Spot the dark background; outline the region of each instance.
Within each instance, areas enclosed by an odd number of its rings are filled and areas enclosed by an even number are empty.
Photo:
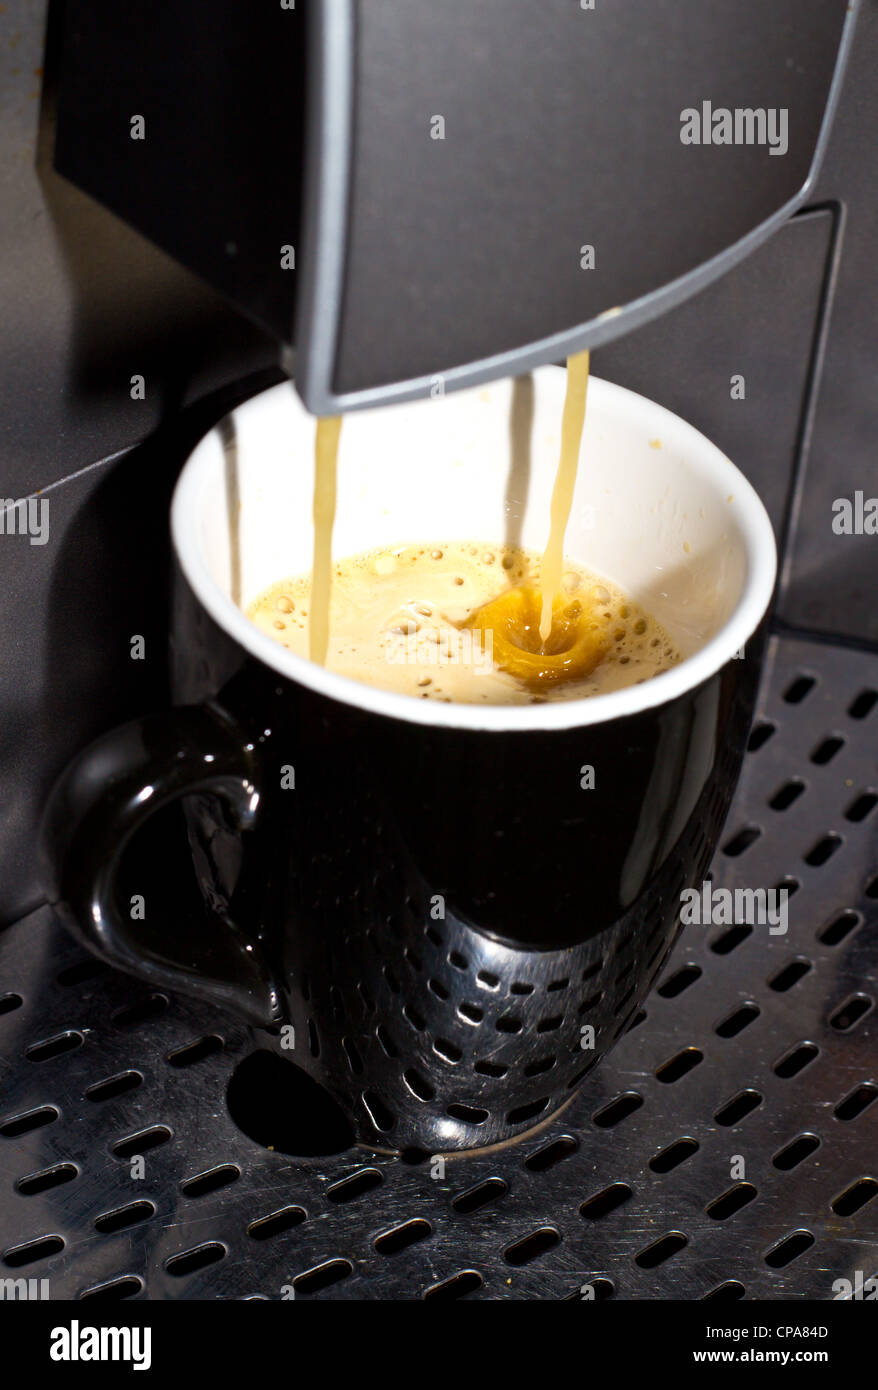
[[[277,346],[190,275],[51,170],[54,7],[47,53],[45,5],[9,0],[0,9],[0,495],[15,499],[43,489],[50,499],[50,542],[32,547],[24,536],[0,537],[0,923],[17,919],[42,899],[37,828],[47,789],[69,756],[97,732],[165,699],[165,615],[168,562],[167,503],[180,463],[198,435],[236,400],[279,378]],[[811,206],[726,277],[662,319],[595,353],[594,371],[658,400],[702,429],[748,474],[766,501],[785,551],[777,624],[858,644],[878,645],[875,538],[833,536],[831,501],[859,490],[877,495],[878,179],[874,143],[878,123],[878,0],[865,0],[829,151]],[[731,400],[729,380],[736,373],[746,377],[746,400]],[[146,637],[146,661],[129,659],[132,635]],[[146,400],[130,400],[131,375],[146,377]]]

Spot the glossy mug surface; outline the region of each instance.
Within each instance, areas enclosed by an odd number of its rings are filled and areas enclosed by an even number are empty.
[[[58,903],[71,927],[88,946],[131,973],[213,1000],[245,1016],[256,1028],[292,1024],[296,1047],[283,1053],[333,1093],[365,1144],[434,1151],[491,1144],[531,1129],[560,1107],[632,1020],[677,939],[681,890],[703,878],[734,789],[754,703],[764,619],[776,577],[774,537],[761,501],[737,469],[698,432],[659,406],[607,382],[592,380],[567,556],[615,581],[662,625],[685,656],[680,665],[645,684],[589,699],[524,706],[461,705],[419,700],[346,679],[295,656],[252,625],[240,610],[269,584],[311,567],[314,423],[285,384],[247,401],[200,442],[181,473],[171,511],[177,574],[171,637],[175,709],[109,732],[75,761],[56,788],[48,818]],[[526,380],[348,417],[343,427],[335,556],[414,541],[471,540],[542,548],[558,448],[565,373],[550,366]],[[119,907],[115,883],[122,852],[155,809],[182,798],[204,909],[146,937]]]

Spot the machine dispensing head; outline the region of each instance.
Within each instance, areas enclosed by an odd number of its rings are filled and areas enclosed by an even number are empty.
[[[156,6],[147,0],[67,0],[58,99],[56,169],[204,279],[277,338],[306,407],[321,416],[513,375],[619,335],[696,291],[744,256],[808,199],[826,140],[859,0],[368,0],[289,0],[259,5],[242,0],[190,0],[185,6]]]

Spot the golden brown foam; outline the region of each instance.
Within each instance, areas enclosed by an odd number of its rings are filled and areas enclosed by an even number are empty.
[[[442,542],[402,545],[352,556],[333,567],[327,669],[367,684],[420,698],[481,704],[523,704],[596,695],[639,683],[675,665],[681,658],[663,629],[613,584],[567,561],[562,569],[561,596],[553,606],[553,625],[545,644],[538,633],[541,611],[540,556],[490,543]],[[307,657],[311,582],[309,574],[275,583],[251,604],[246,613],[262,631],[301,657]]]

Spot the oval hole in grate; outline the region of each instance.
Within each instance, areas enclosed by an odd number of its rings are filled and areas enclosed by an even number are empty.
[[[878,794],[870,791],[859,795],[845,810],[844,815],[847,820],[854,823],[860,823],[868,816],[878,802]]]
[[[426,1102],[434,1098],[436,1089],[414,1068],[408,1068],[403,1073],[403,1078],[408,1088],[417,1099]]]
[[[751,1001],[746,1001],[717,1025],[714,1030],[719,1037],[726,1038],[732,1038],[736,1036],[760,1016],[760,1010],[757,1004]]]
[[[261,1242],[288,1231],[303,1223],[307,1219],[307,1215],[302,1207],[291,1205],[254,1221],[247,1226],[247,1234],[253,1239]]]
[[[752,934],[753,926],[745,924],[738,924],[728,929],[710,943],[710,948],[715,954],[726,955],[730,953]]]
[[[499,987],[500,981],[499,977],[492,972],[484,970],[480,970],[477,974],[476,978],[479,985],[487,989],[495,990]]]
[[[156,1214],[156,1207],[151,1201],[141,1200],[102,1214],[94,1220],[95,1229],[102,1234],[112,1234],[129,1228],[151,1218]]]
[[[525,997],[534,993],[534,985],[527,982],[517,981],[513,981],[509,991],[511,995]]]
[[[472,1270],[465,1270],[438,1284],[432,1286],[423,1293],[423,1299],[455,1300],[466,1296],[482,1287],[483,1280],[480,1274]]]
[[[21,1178],[15,1184],[15,1188],[21,1195],[28,1196],[37,1195],[73,1181],[79,1174],[78,1168],[70,1163],[62,1163]]]
[[[544,1017],[538,1022],[536,1032],[542,1034],[554,1031],[561,1027],[563,1020],[563,1015],[554,1015]]]
[[[727,1280],[703,1296],[700,1301],[725,1302],[734,1302],[745,1298],[746,1288],[737,1280]]]
[[[82,1045],[84,1041],[83,1035],[76,1030],[69,1030],[29,1046],[25,1051],[25,1055],[30,1061],[43,1062],[47,1061],[76,1049]]]
[[[817,678],[804,674],[800,674],[787,688],[783,694],[783,698],[786,703],[795,705],[801,703],[815,686]]]
[[[820,1141],[818,1137],[810,1133],[804,1133],[799,1135],[792,1141],[773,1156],[772,1161],[773,1165],[781,1171],[791,1171],[820,1147]]]
[[[727,1127],[733,1126],[742,1120],[762,1103],[763,1098],[760,1093],[752,1089],[745,1089],[720,1108],[714,1115],[715,1122]]]
[[[168,1258],[163,1266],[172,1277],[183,1277],[220,1261],[227,1255],[227,1248],[219,1242],[207,1242]]]
[[[703,1061],[704,1055],[699,1049],[691,1046],[682,1050],[666,1062],[658,1067],[655,1072],[656,1078],[664,1084],[672,1084],[680,1080]]]
[[[536,1172],[548,1171],[577,1152],[579,1145],[578,1141],[572,1136],[561,1136],[538,1149],[525,1160],[524,1166],[531,1171]]]
[[[427,1238],[432,1234],[432,1227],[428,1222],[420,1218],[414,1218],[377,1237],[374,1242],[374,1248],[381,1254],[387,1257],[400,1253]]]
[[[698,1152],[700,1145],[691,1138],[681,1138],[673,1143],[657,1154],[649,1162],[650,1169],[659,1174],[667,1174]]]
[[[563,977],[550,981],[546,986],[546,992],[556,992],[561,991],[569,987],[570,981],[568,977]]]
[[[461,1048],[449,1040],[442,1038],[436,1038],[433,1043],[433,1050],[447,1061],[453,1064],[458,1063],[461,1059],[463,1054]]]
[[[172,1131],[165,1125],[156,1125],[119,1140],[112,1147],[113,1154],[118,1158],[126,1160],[146,1152],[167,1142],[172,1138]]]
[[[634,1092],[626,1092],[619,1096],[592,1116],[593,1121],[598,1127],[608,1129],[616,1126],[643,1105],[643,1097]]]
[[[787,810],[802,794],[806,788],[805,783],[798,779],[792,779],[780,787],[771,798],[768,803],[771,809],[780,812]]]
[[[812,969],[812,963],[805,958],[799,957],[790,962],[768,980],[769,988],[778,993],[784,993],[789,990]]]
[[[447,1106],[447,1114],[454,1118],[473,1125],[483,1124],[489,1117],[489,1112],[483,1108],[455,1102]]]
[[[60,1115],[60,1111],[53,1106],[43,1106],[7,1118],[0,1122],[0,1135],[7,1138],[14,1138],[33,1131],[56,1121]]]
[[[207,1035],[169,1054],[167,1060],[170,1065],[176,1068],[184,1068],[195,1064],[223,1050],[224,1044],[222,1038],[216,1035]]]
[[[848,708],[847,712],[850,717],[859,720],[866,718],[878,701],[878,692],[870,689],[864,689],[857,696]]]
[[[196,1198],[210,1194],[230,1185],[241,1177],[241,1169],[235,1164],[222,1164],[180,1182],[180,1190],[189,1198]]]
[[[118,1277],[82,1291],[78,1296],[79,1301],[91,1299],[109,1301],[119,1301],[134,1297],[143,1291],[145,1287],[143,1280],[137,1276],[130,1275]]]
[[[478,1060],[473,1065],[473,1070],[478,1074],[487,1076],[493,1079],[499,1079],[506,1075],[509,1069],[506,1065],[495,1063],[485,1060]]]
[[[506,1114],[506,1122],[510,1125],[518,1125],[535,1119],[546,1109],[550,1102],[550,1097],[544,1097],[511,1110]]]
[[[428,987],[435,996],[443,1002],[447,1001],[450,997],[450,992],[443,983],[435,978],[428,979]]]
[[[335,1284],[350,1276],[354,1270],[353,1264],[348,1259],[334,1259],[326,1262],[297,1276],[293,1281],[293,1285],[296,1292],[311,1295]]]
[[[522,1031],[523,1025],[522,1020],[514,1015],[506,1014],[497,1019],[495,1025],[497,1031],[509,1034],[517,1034]]]
[[[836,834],[831,833],[818,840],[804,856],[804,862],[813,867],[820,867],[830,859],[840,847],[843,842],[841,837]]]
[[[878,1193],[878,1183],[872,1177],[862,1177],[856,1181],[831,1202],[831,1207],[833,1212],[844,1217],[853,1215],[873,1199]]]
[[[89,1086],[84,1093],[86,1099],[93,1103],[100,1103],[117,1097],[135,1089],[143,1083],[144,1078],[141,1073],[133,1070],[117,1074],[102,1081]]]
[[[396,1117],[379,1094],[374,1091],[368,1091],[363,1094],[362,1099],[365,1108],[376,1129],[382,1132],[388,1132],[393,1128],[396,1122]]]
[[[346,1204],[357,1199],[382,1184],[384,1180],[380,1169],[368,1168],[359,1171],[329,1187],[326,1191],[326,1199],[335,1204]]]
[[[165,995],[154,993],[116,1010],[111,1015],[111,1021],[116,1027],[123,1028],[136,1027],[152,1021],[166,1013],[169,1001]]]
[[[869,1106],[873,1103],[878,1095],[878,1087],[870,1083],[863,1083],[838,1102],[833,1112],[836,1118],[844,1122],[849,1122],[855,1119]]]
[[[670,1232],[659,1240],[638,1253],[635,1257],[635,1262],[641,1269],[652,1269],[658,1267],[688,1245],[688,1239],[682,1232]]]
[[[758,1194],[756,1187],[748,1182],[739,1182],[718,1197],[705,1208],[706,1213],[712,1220],[723,1221],[728,1219],[755,1199]]]
[[[602,1276],[598,1276],[589,1279],[563,1301],[603,1301],[613,1298],[615,1294],[615,1286],[611,1280]]]
[[[869,997],[858,992],[849,998],[834,1011],[829,1020],[831,1026],[838,1031],[847,1032],[857,1024],[874,1006],[874,1001]]]
[[[4,995],[0,995],[0,1016],[10,1013],[21,1007],[24,1001],[21,995],[11,992]]]
[[[695,964],[689,963],[682,968],[678,970],[659,986],[656,991],[661,997],[670,999],[678,997],[701,977],[702,969]]]
[[[751,825],[743,828],[722,846],[722,852],[728,857],[739,857],[760,838],[762,832],[760,827]]]
[[[451,1204],[454,1210],[463,1215],[468,1215],[498,1200],[505,1195],[508,1189],[506,1182],[497,1177],[492,1177],[462,1192],[453,1198]]]
[[[484,1010],[468,1002],[464,1001],[458,1005],[458,1014],[467,1022],[473,1024],[477,1024],[481,1023],[484,1017]]]
[[[633,1197],[633,1190],[626,1184],[622,1182],[615,1182],[585,1201],[579,1208],[580,1215],[585,1219],[591,1221],[600,1220],[628,1202]]]
[[[59,972],[56,978],[57,983],[65,987],[78,985],[106,974],[109,968],[104,962],[94,958],[90,958],[67,967]]]
[[[399,1050],[394,1040],[385,1026],[382,1024],[376,1027],[376,1036],[384,1052],[389,1058],[394,1059],[399,1056]]]
[[[364,1071],[364,1066],[362,1058],[358,1049],[353,1039],[346,1037],[342,1039],[342,1046],[346,1055],[351,1072],[357,1076],[362,1075]]]
[[[776,730],[776,726],[772,723],[768,721],[762,721],[754,726],[749,738],[747,747],[749,752],[756,752],[768,741]]]
[[[556,1065],[557,1059],[554,1054],[533,1060],[523,1068],[523,1074],[530,1078],[543,1074],[551,1069]]]
[[[468,970],[468,960],[456,951],[451,951],[448,956],[449,963],[456,969],[463,971]]]
[[[829,923],[820,929],[817,935],[819,940],[825,944],[832,946],[839,944],[861,923],[862,917],[856,912],[847,910],[840,914]]]
[[[509,1265],[519,1267],[530,1263],[558,1246],[562,1239],[560,1234],[554,1227],[542,1227],[509,1246],[504,1250],[504,1258]]]
[[[20,1268],[37,1262],[58,1253],[65,1248],[65,1243],[62,1237],[58,1235],[47,1235],[11,1248],[5,1251],[2,1258],[8,1268]]]
[[[829,763],[843,747],[845,742],[844,737],[833,735],[822,740],[813,750],[810,756],[811,762],[819,766],[823,766]]]
[[[790,1079],[796,1076],[810,1064],[819,1054],[819,1049],[814,1043],[804,1042],[797,1045],[781,1057],[773,1066],[773,1070],[780,1079]]]
[[[583,1017],[599,1005],[603,997],[603,991],[599,990],[586,998],[577,1008],[577,1016]],[[630,967],[623,973],[627,974],[631,967]],[[623,976],[619,976],[619,981]]]
[[[784,1268],[798,1258],[815,1243],[815,1238],[811,1232],[801,1229],[792,1233],[776,1244],[764,1256],[765,1263],[772,1268]]]

